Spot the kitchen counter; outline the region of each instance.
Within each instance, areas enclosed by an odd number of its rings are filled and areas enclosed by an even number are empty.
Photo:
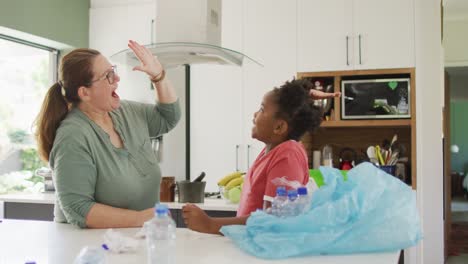
[[[34,194],[22,193],[12,194],[0,195],[0,201],[8,203],[22,203],[45,204],[55,204],[55,192],[45,192]],[[233,204],[228,202],[227,200],[221,199],[206,198],[203,203],[194,203],[198,206],[204,210],[227,211],[237,211],[238,204]],[[180,209],[186,203],[170,202],[161,202],[167,204],[170,209]]]
[[[3,220],[0,224],[0,263],[25,263],[29,261],[34,261],[38,264],[48,263],[53,264],[71,263],[83,246],[98,246],[103,243],[103,235],[107,229],[79,229],[71,225],[51,222],[12,220]],[[268,260],[260,259],[247,254],[237,248],[231,240],[223,236],[203,234],[186,229],[177,228],[177,252],[176,263],[226,264],[237,263],[257,264],[274,262]],[[344,263],[349,264],[394,264],[398,262],[399,252],[329,256],[312,256],[274,261],[275,264],[289,263],[293,262],[297,264],[307,263],[334,264]],[[118,264],[123,263],[146,263],[145,240],[141,240],[139,248],[136,252],[121,254],[107,253],[108,263]],[[140,229],[136,228],[114,229],[128,236],[132,236]]]
[[[0,195],[0,202],[3,201],[4,205],[4,218],[11,219],[38,220],[52,221],[54,217],[53,213],[55,201],[55,192],[46,192],[44,193],[31,194],[23,193]],[[196,205],[206,211],[210,216],[219,217],[235,216],[237,210],[238,204],[234,204],[230,203],[226,200],[220,199],[205,198],[204,203],[196,203]],[[172,202],[168,203],[162,202],[168,205],[176,221],[178,227],[184,227],[185,225],[180,210],[185,203]]]

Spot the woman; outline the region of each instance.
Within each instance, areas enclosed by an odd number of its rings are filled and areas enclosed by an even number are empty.
[[[159,201],[159,190],[161,174],[156,158],[151,149],[150,137],[155,137],[171,130],[180,119],[180,107],[174,88],[165,75],[163,67],[147,48],[134,41],[129,41],[129,46],[142,64],[133,69],[147,73],[155,88],[158,105],[152,105],[126,101],[121,101],[116,91],[120,79],[110,62],[96,50],[88,49],[76,49],[62,58],[60,70],[60,80],[49,89],[37,120],[37,137],[39,152],[42,158],[48,162],[53,170],[57,201],[55,207],[55,221],[66,222],[85,228],[139,227],[154,215],[153,210],[154,204]]]

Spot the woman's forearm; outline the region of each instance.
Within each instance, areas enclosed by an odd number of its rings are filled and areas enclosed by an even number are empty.
[[[154,214],[154,210],[151,208],[141,211],[137,211],[125,209],[118,208],[102,204],[96,203],[91,208],[86,217],[86,224],[88,228],[120,228],[137,227],[141,227],[144,222],[152,218]]]
[[[155,87],[157,99],[160,103],[174,103],[177,99],[177,95],[173,86],[171,82],[168,78],[167,75],[165,78],[157,83],[153,83],[154,88]]]

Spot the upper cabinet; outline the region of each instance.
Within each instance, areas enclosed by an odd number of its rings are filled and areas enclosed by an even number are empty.
[[[414,67],[415,63],[414,52],[414,5],[412,0],[298,0],[298,9],[297,21],[298,33],[297,54],[298,72],[332,71],[362,69],[381,69]]]
[[[155,33],[156,1],[151,1],[139,2],[135,3],[121,4],[107,3],[110,1],[97,1],[95,0],[89,11],[90,18],[89,37],[89,46],[100,51],[104,55],[108,57],[120,51],[128,48],[127,45],[129,39],[135,40],[141,44],[149,44],[155,41]]]

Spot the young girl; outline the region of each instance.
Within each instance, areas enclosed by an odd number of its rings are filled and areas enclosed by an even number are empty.
[[[337,93],[325,93],[311,89],[313,84],[306,80],[293,80],[265,94],[259,110],[254,113],[252,137],[265,143],[265,147],[258,156],[246,175],[242,191],[237,217],[221,218],[210,217],[198,207],[192,204],[187,204],[182,208],[184,221],[188,228],[200,232],[217,234],[223,225],[245,224],[250,214],[258,209],[269,208],[272,200],[276,193],[276,186],[272,181],[277,178],[284,177],[290,181],[297,181],[304,185],[308,182],[309,176],[307,155],[299,140],[308,131],[312,131],[320,126],[322,114],[319,108],[313,105],[313,99],[332,97],[341,95]]]

